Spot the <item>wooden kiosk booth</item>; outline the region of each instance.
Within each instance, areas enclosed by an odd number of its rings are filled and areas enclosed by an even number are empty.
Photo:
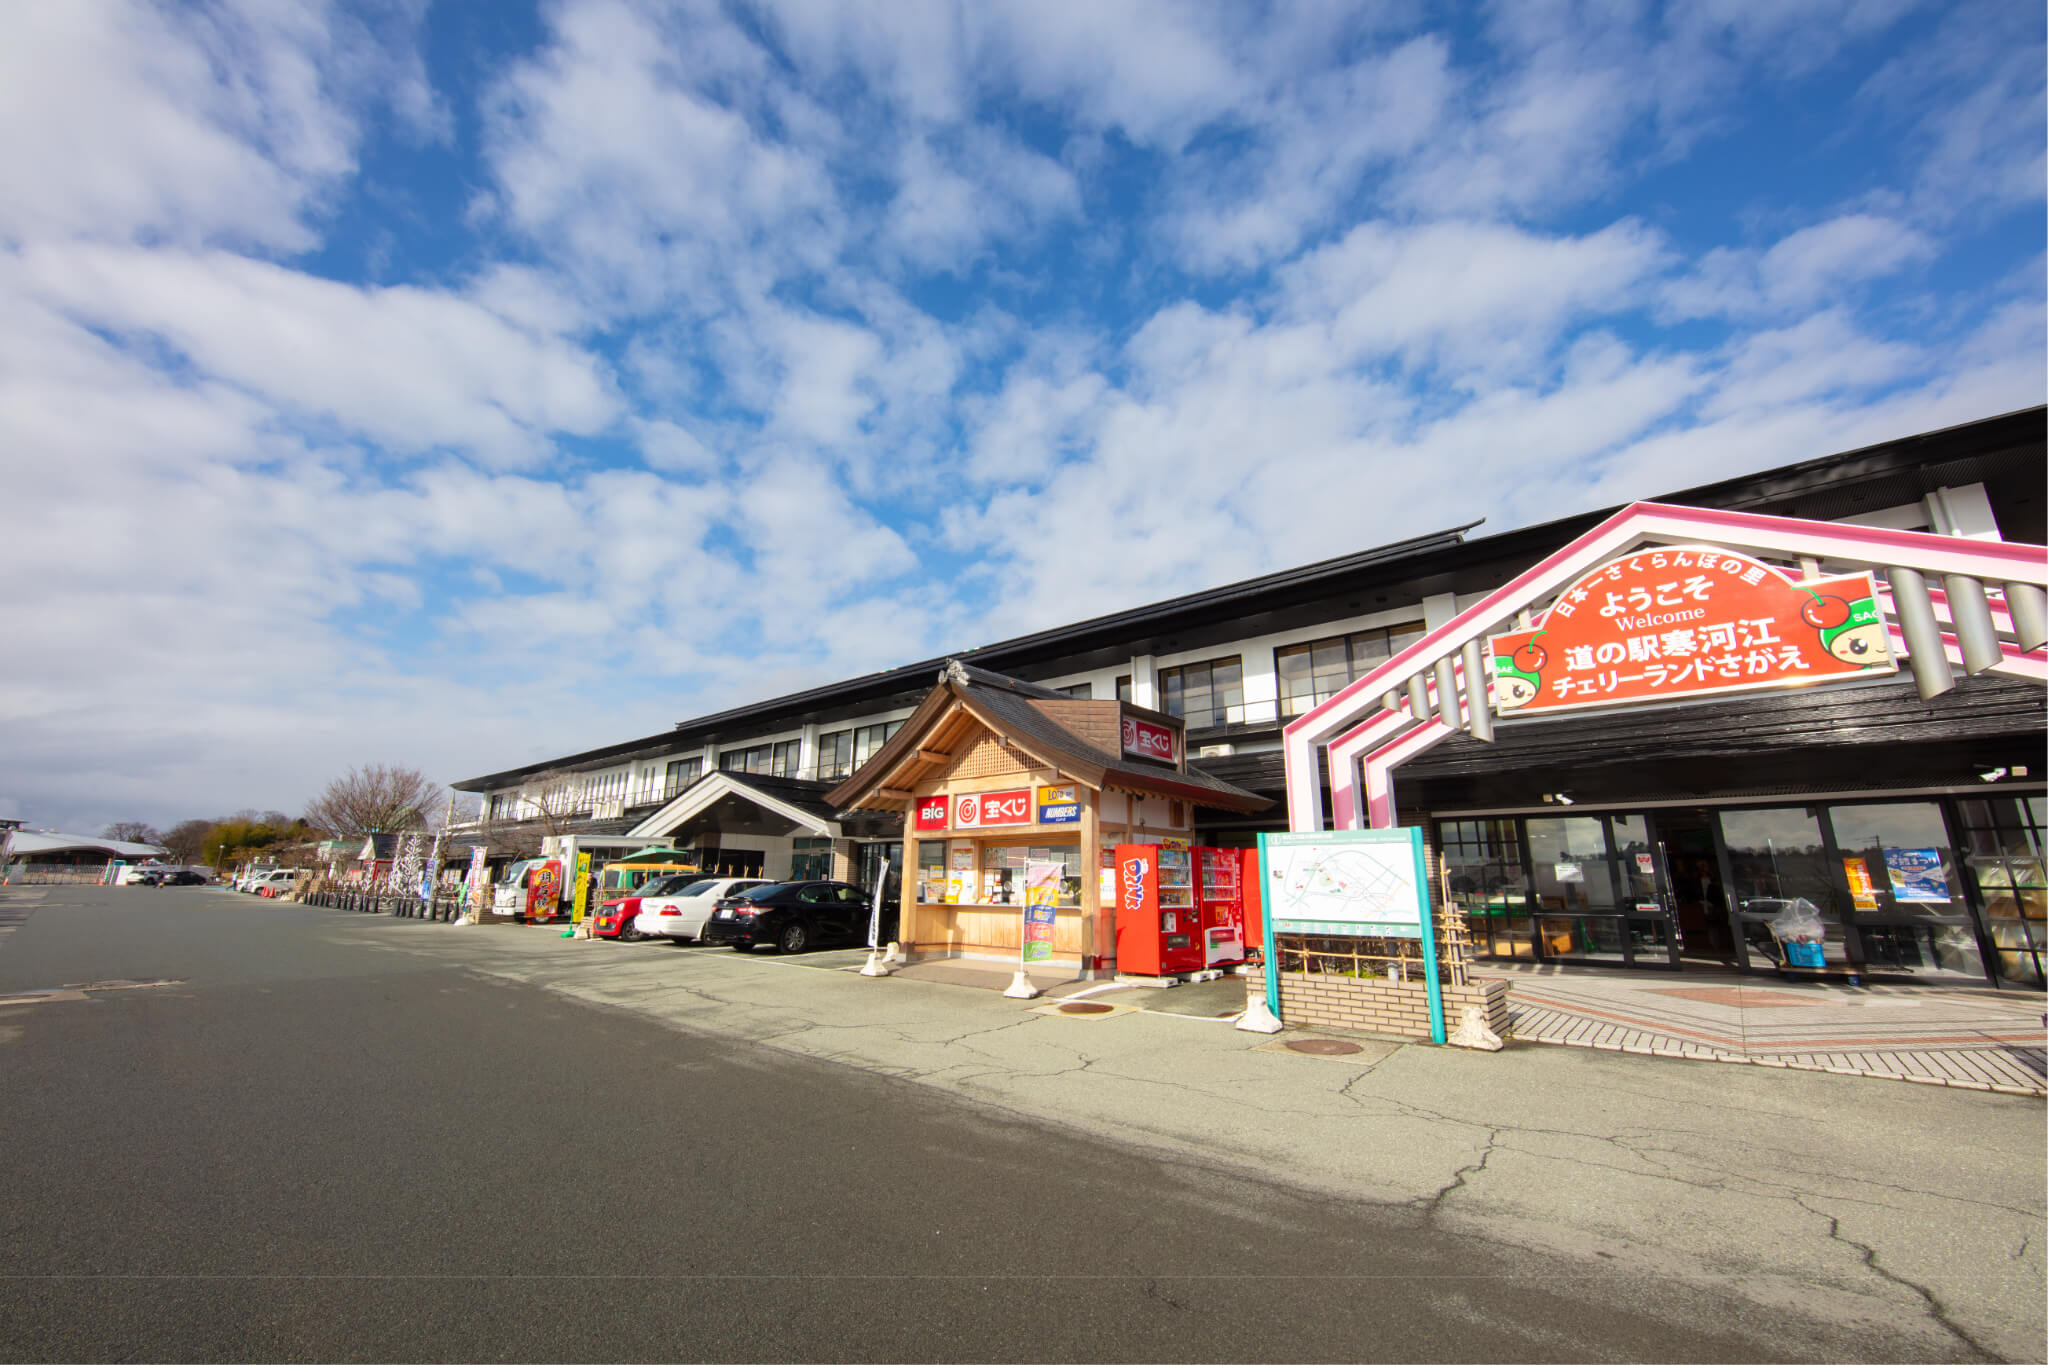
[[[899,940],[909,960],[953,957],[1017,963],[1023,943],[1028,876],[1035,882],[1034,906],[1053,901],[1049,954],[1041,947],[1033,964],[1091,976],[1115,971],[1116,885],[1111,853],[1116,845],[1189,839],[1197,805],[1250,814],[1273,804],[1250,792],[1188,769],[1181,720],[1115,700],[1082,699],[952,661],[899,732],[827,799],[840,810],[898,811],[905,818]]]

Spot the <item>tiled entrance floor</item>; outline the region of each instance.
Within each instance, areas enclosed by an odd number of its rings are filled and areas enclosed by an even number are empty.
[[[1510,980],[1512,1036],[1518,1040],[1873,1076],[2030,1095],[2048,1094],[2048,1026],[2044,1026],[2044,999],[2039,992],[1934,984],[1852,986],[1829,982],[1793,982],[1691,966],[1681,975],[1487,963],[1475,972]]]

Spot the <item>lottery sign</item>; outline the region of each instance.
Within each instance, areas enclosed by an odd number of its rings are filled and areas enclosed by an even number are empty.
[[[1489,636],[1494,707],[1503,716],[1684,699],[1719,693],[1802,685],[1892,673],[1897,670],[1870,573],[1795,580],[1745,554],[1704,546],[1671,546],[1639,550],[1598,567],[1563,592],[1535,628]]]

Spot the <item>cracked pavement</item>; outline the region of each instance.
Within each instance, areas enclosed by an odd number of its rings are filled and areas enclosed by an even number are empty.
[[[808,967],[803,960],[661,944],[617,945],[516,928],[463,928],[323,913],[333,935],[542,988],[568,999],[940,1089],[979,1104],[1184,1160],[1378,1205],[1424,1225],[1555,1257],[1561,1279],[1618,1264],[1674,1285],[1735,1294],[1786,1322],[1788,1339],[1877,1331],[1897,1334],[1910,1358],[2042,1360],[2044,1352],[2043,1216],[2048,1197],[2042,1104],[2038,1099],[1527,1044],[1493,1055],[1417,1045],[1369,1048],[1357,1058],[1315,1058],[1275,1051],[1223,1022],[1136,1011],[1080,1019],[1040,1013],[994,992]]]

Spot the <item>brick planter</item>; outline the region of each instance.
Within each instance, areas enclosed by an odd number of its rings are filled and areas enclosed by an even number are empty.
[[[1326,973],[1286,973],[1280,977],[1281,1015],[1286,1025],[1336,1028],[1423,1039],[1431,1037],[1425,984],[1419,979],[1394,982],[1381,978],[1358,978]],[[1498,978],[1475,978],[1468,986],[1443,985],[1443,1007],[1446,1031],[1456,1029],[1468,1004],[1483,1008],[1489,1028],[1505,1038],[1509,1031],[1508,1001],[1511,983]],[[1248,973],[1248,990],[1264,991],[1263,971],[1255,967]]]

